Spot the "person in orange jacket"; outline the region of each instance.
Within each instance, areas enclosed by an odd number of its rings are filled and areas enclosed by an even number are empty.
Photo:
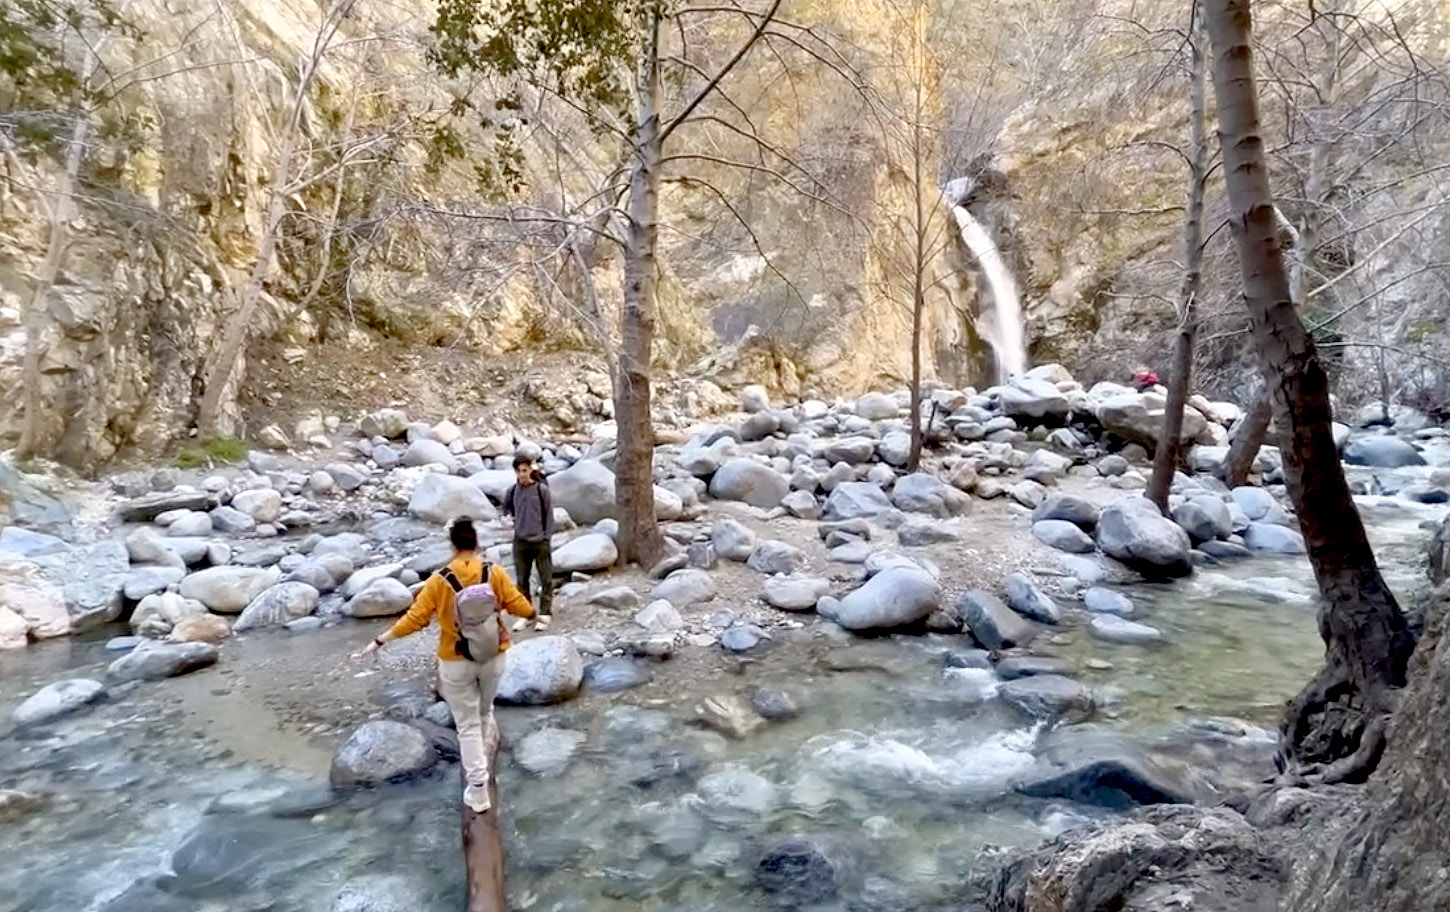
[[[490,808],[488,789],[490,774],[485,742],[494,724],[494,700],[504,664],[503,654],[510,644],[500,623],[499,654],[472,661],[458,651],[460,634],[453,608],[454,591],[441,573],[434,573],[422,587],[409,610],[386,631],[353,656],[356,660],[375,653],[384,643],[424,630],[436,614],[440,633],[437,652],[440,690],[454,718],[465,779],[464,800],[472,810],[482,813]],[[449,527],[449,536],[456,555],[447,566],[463,588],[483,582],[485,564],[478,555],[477,531],[470,520],[460,518]],[[488,582],[501,609],[525,619],[534,615],[534,608],[502,567],[488,564]]]

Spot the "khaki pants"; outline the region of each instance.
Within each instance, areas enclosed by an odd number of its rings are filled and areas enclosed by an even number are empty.
[[[494,725],[494,700],[504,665],[504,656],[500,655],[487,662],[475,662],[464,660],[440,660],[438,664],[441,696],[447,701],[455,723],[466,785],[487,789],[489,781],[489,764],[486,746],[487,735]]]

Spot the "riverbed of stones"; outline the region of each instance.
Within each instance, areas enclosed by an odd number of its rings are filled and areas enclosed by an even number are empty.
[[[567,701],[585,687],[615,693],[648,681],[649,664],[688,649],[750,654],[790,630],[821,624],[859,636],[906,630],[962,637],[947,664],[992,675],[1001,698],[1031,718],[1084,718],[1094,710],[1093,693],[1072,677],[1069,663],[1033,649],[1069,623],[1104,641],[1150,647],[1164,637],[1110,581],[1127,578],[1169,579],[1252,553],[1303,554],[1304,545],[1288,507],[1269,487],[1225,488],[1214,474],[1240,415],[1235,406],[1194,397],[1184,424],[1191,474],[1178,474],[1166,517],[1142,497],[1148,452],[1162,423],[1163,393],[1099,384],[1087,390],[1053,364],[987,391],[934,389],[922,405],[930,445],[919,469],[909,473],[908,395],[872,393],[849,402],[808,401],[777,409],[758,386],[743,390],[738,420],[700,427],[656,447],[655,508],[670,549],[644,580],[616,576],[612,427],[575,442],[530,441],[511,434],[471,436],[449,420],[428,426],[389,408],[362,417],[351,436],[338,421],[296,431],[310,452],[253,451],[244,465],[203,473],[167,469],[117,476],[103,493],[114,520],[90,543],[15,525],[0,531],[0,649],[122,621],[131,631],[108,644],[118,653],[104,680],[62,680],[43,689],[14,711],[13,724],[34,726],[81,709],[121,687],[191,672],[216,662],[227,639],[273,628],[298,636],[325,625],[396,616],[406,610],[422,581],[451,557],[442,526],[459,515],[481,521],[490,559],[513,570],[497,507],[514,481],[511,460],[520,451],[539,460],[548,477],[557,515],[554,559],[560,604],[589,606],[593,623],[551,635],[525,636],[509,653],[499,700],[519,705]],[[1058,552],[1064,574],[1051,586],[1019,568],[991,588],[952,589],[927,550],[969,540],[974,503],[1001,497],[1031,512],[1033,538]],[[406,723],[370,721],[347,738],[333,766],[338,788],[388,781],[424,770],[452,751],[446,705],[432,702]],[[1450,434],[1402,410],[1335,427],[1347,461],[1371,466],[1450,465]],[[732,738],[791,713],[788,695],[768,692],[703,700],[699,720]],[[744,521],[813,523],[830,569],[815,574],[799,539],[762,535]],[[572,735],[539,735],[520,763],[548,766],[567,756]],[[1427,484],[1385,491],[1423,502],[1444,502],[1450,477],[1440,472]],[[720,564],[743,564],[757,579],[755,590],[720,589]],[[1272,484],[1282,476],[1277,451],[1266,446],[1256,461],[1257,480]],[[1106,503],[1060,490],[1070,480],[1114,494]],[[286,434],[263,434],[263,441],[285,446]],[[1149,792],[1182,795],[1159,780]]]

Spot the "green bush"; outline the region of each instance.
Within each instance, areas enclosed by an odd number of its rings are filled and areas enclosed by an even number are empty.
[[[242,461],[246,457],[247,448],[243,441],[235,437],[217,436],[194,441],[181,449],[175,457],[175,463],[179,468],[190,469],[222,463],[234,463]]]

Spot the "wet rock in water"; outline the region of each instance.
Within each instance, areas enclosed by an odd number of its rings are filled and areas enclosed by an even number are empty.
[[[420,480],[414,488],[408,504],[408,513],[429,523],[446,524],[459,517],[481,520],[492,520],[499,514],[485,493],[471,483],[469,479],[433,472]]]
[[[939,518],[945,518],[962,514],[970,510],[971,498],[961,491],[944,483],[934,476],[918,472],[897,479],[892,487],[891,502],[902,511],[923,513]]]
[[[1089,632],[1093,637],[1108,642],[1135,645],[1146,645],[1163,641],[1163,633],[1156,628],[1128,620],[1115,614],[1097,614],[1090,621]]]
[[[655,587],[653,597],[657,599],[663,599],[680,608],[713,599],[716,592],[714,583],[707,571],[691,568],[674,571]]]
[[[1274,524],[1253,522],[1244,533],[1244,544],[1250,551],[1284,555],[1301,555],[1307,553],[1303,536],[1295,530]]]
[[[365,723],[354,730],[333,758],[329,780],[335,789],[343,790],[400,781],[428,771],[437,763],[438,757],[433,745],[424,733],[410,725],[390,720],[376,720]]]
[[[1060,622],[1060,610],[1054,601],[1036,585],[1024,572],[1013,572],[1006,580],[1007,605],[1013,610],[1027,618],[1046,624],[1055,625]]]
[[[1172,518],[1189,536],[1192,541],[1196,544],[1214,540],[1218,537],[1218,529],[1213,519],[1205,509],[1193,500],[1181,504],[1172,511]]]
[[[789,480],[769,466],[748,458],[738,457],[725,462],[711,479],[709,489],[711,496],[717,499],[743,502],[764,509],[778,507],[789,492]]]
[[[264,591],[280,579],[280,571],[274,567],[265,569],[223,566],[204,569],[186,576],[181,582],[180,593],[183,597],[201,602],[209,609],[220,613],[235,614],[243,610]]]
[[[528,773],[537,777],[555,777],[564,773],[586,740],[585,734],[579,731],[550,727],[545,727],[525,736],[516,743],[512,750],[515,761]]]
[[[178,643],[219,643],[231,636],[232,629],[225,617],[208,613],[184,617],[174,625],[169,635],[170,641]]]
[[[1097,543],[1105,553],[1150,578],[1177,577],[1191,574],[1192,564],[1189,554],[1191,543],[1186,532],[1162,515],[1153,503],[1144,498],[1135,496],[1119,499],[1103,510],[1096,532]]]
[[[1034,767],[1013,784],[1016,792],[1038,798],[1060,798],[1115,809],[1154,804],[1194,804],[1195,790],[1193,783],[1154,762],[1135,747],[1110,734],[1101,732],[1075,732],[1069,729],[1055,734],[1055,743],[1042,753]]]
[[[827,603],[823,600],[816,608],[821,615],[852,631],[895,628],[910,625],[925,619],[939,606],[941,592],[939,584],[929,573],[913,565],[892,566],[879,572],[864,584],[839,600]]]
[[[671,603],[663,599],[656,599],[635,615],[634,620],[636,624],[645,629],[657,633],[673,633],[684,626],[684,620]]]
[[[1426,464],[1425,459],[1411,443],[1397,436],[1391,435],[1369,436],[1355,435],[1343,448],[1343,459],[1347,464],[1383,468],[1393,468],[1409,466],[1422,466]]]
[[[1072,663],[1062,659],[1042,656],[1021,655],[1004,658],[995,665],[995,672],[1005,681],[1040,675],[1049,675],[1070,676],[1072,672]]]
[[[792,836],[776,841],[765,850],[755,869],[755,879],[758,886],[768,894],[775,903],[788,908],[807,907],[834,901],[840,892],[845,873],[841,854],[822,841],[800,836]]]
[[[62,717],[105,697],[105,686],[100,682],[88,679],[71,679],[56,682],[46,686],[25,700],[11,715],[12,722],[19,727],[41,724]]]
[[[113,637],[107,641],[105,647],[108,652],[124,652],[132,650],[144,642],[144,638],[132,635],[122,636]]]
[[[290,621],[311,615],[316,608],[320,597],[318,590],[308,584],[300,582],[282,582],[263,591],[243,610],[232,629],[238,633],[251,629],[282,625]]]
[[[120,683],[130,681],[152,681],[185,674],[215,664],[219,656],[217,648],[211,643],[164,643],[146,644],[115,660],[107,669],[107,682]]]
[[[1052,494],[1047,497],[1034,510],[1032,516],[1034,522],[1053,520],[1069,522],[1087,532],[1091,532],[1096,526],[1100,516],[1100,510],[1096,505],[1083,498],[1065,494]]]
[[[983,590],[971,590],[962,594],[956,606],[965,627],[980,644],[991,651],[1028,645],[1035,637],[1040,629],[1013,611],[994,595]]]
[[[388,576],[374,581],[347,601],[342,608],[343,614],[356,618],[386,617],[400,614],[407,610],[413,600],[407,586],[397,580]]]
[[[1224,541],[1214,541],[1212,542],[1205,542],[1201,545],[1199,550],[1213,558],[1219,560],[1242,558],[1251,556],[1251,551],[1242,545]]]
[[[767,574],[791,574],[803,569],[807,561],[805,553],[798,548],[778,540],[767,540],[759,543],[747,561],[747,566],[758,573]]]
[[[757,647],[763,642],[770,639],[769,633],[754,624],[740,624],[729,628],[722,633],[719,640],[721,647],[731,652],[740,653],[746,652]]]
[[[427,906],[428,894],[423,885],[397,875],[364,874],[352,878],[342,888],[329,908],[329,912],[417,912]]]
[[[1109,614],[1127,618],[1136,614],[1135,606],[1127,597],[1115,591],[1101,587],[1091,587],[1084,594],[1084,607],[1090,612],[1098,614]]]
[[[232,498],[231,507],[249,516],[257,523],[273,523],[280,517],[282,510],[282,501],[280,493],[270,487],[241,491]]]
[[[992,670],[991,653],[984,649],[966,649],[952,648],[943,655],[943,664],[948,668]]]
[[[813,610],[820,597],[830,591],[830,583],[826,580],[805,575],[780,575],[769,578],[764,583],[762,597],[765,602],[773,607],[790,611],[806,611]]]
[[[750,695],[750,702],[755,711],[763,718],[770,721],[781,721],[796,717],[799,713],[799,708],[787,692],[775,688],[762,686],[754,688]]]
[[[583,674],[583,685],[593,691],[603,693],[615,693],[641,686],[652,680],[652,673],[646,665],[627,658],[610,657],[598,659],[585,666]]]
[[[1053,519],[1035,522],[1032,527],[1032,533],[1035,538],[1044,544],[1055,549],[1070,553],[1090,553],[1097,550],[1097,546],[1091,537],[1075,524],[1062,520]]]
[[[590,525],[615,515],[615,475],[603,463],[595,459],[585,459],[577,462],[569,468],[549,476],[550,494],[555,505],[566,510],[573,521],[581,525]]]
[[[553,563],[556,573],[566,573],[580,571],[598,571],[613,566],[618,558],[617,546],[610,536],[599,533],[589,533],[570,541],[553,552]]]
[[[765,724],[765,720],[747,700],[737,694],[722,694],[706,698],[696,705],[694,712],[696,720],[707,727],[729,738],[743,739]]]
[[[1084,685],[1061,675],[1046,674],[1027,677],[1005,682],[999,688],[998,693],[1003,700],[1034,718],[1050,719],[1069,714],[1087,714],[1094,708],[1091,693]]]
[[[766,779],[741,765],[729,764],[705,776],[697,783],[697,791],[703,802],[702,810],[708,817],[724,823],[754,821],[760,819],[775,806],[777,799],[776,787]]]
[[[519,705],[545,705],[566,701],[578,694],[583,678],[583,662],[572,640],[562,636],[540,636],[519,642],[505,653],[505,667],[498,689],[498,702]]]
[[[1075,828],[1034,849],[1013,851],[995,863],[992,869],[974,878],[966,895],[986,903],[975,907],[983,912],[1026,912],[1037,908],[1029,897],[1043,896],[1062,897],[1051,907],[1056,912],[1097,912],[1108,909],[1154,912],[1180,909],[1189,912],[1266,912],[1280,908],[1280,897],[1289,871],[1281,843],[1273,833],[1253,827],[1238,813],[1224,808],[1202,808],[1179,805],[1156,805]]]

